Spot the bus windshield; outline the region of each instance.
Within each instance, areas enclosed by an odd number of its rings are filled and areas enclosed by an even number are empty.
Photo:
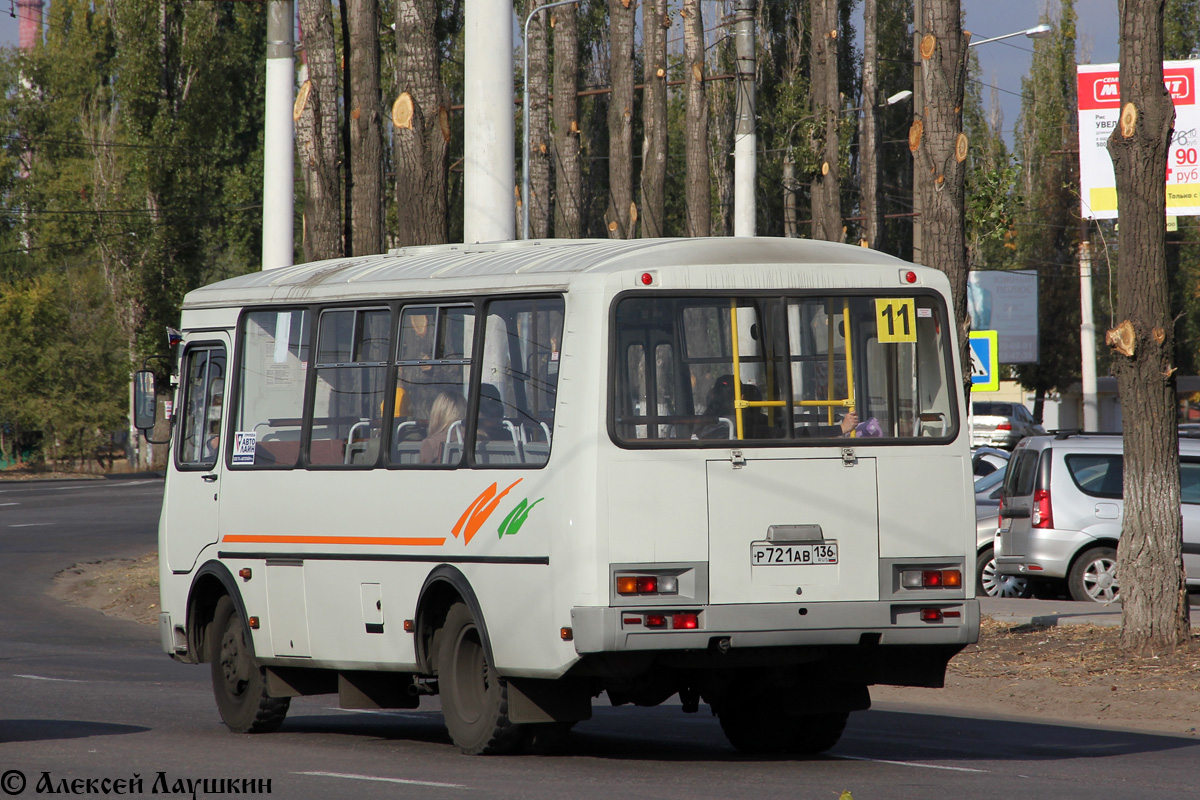
[[[949,334],[943,302],[935,295],[881,296],[675,296],[627,294],[616,303],[611,357],[615,368],[611,401],[614,439],[619,443],[665,446],[718,446],[731,440],[801,444],[807,441],[844,437],[946,441],[957,433],[955,384],[950,375]]]

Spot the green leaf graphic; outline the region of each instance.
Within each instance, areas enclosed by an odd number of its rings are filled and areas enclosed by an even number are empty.
[[[540,498],[529,505],[528,499],[523,499],[504,519],[498,529],[499,539],[506,535],[516,535],[524,523],[529,513],[540,502],[545,498]]]

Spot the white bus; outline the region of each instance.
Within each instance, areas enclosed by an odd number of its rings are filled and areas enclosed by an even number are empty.
[[[837,743],[850,711],[868,708],[870,684],[941,686],[948,660],[978,635],[970,458],[948,281],[941,273],[858,247],[792,239],[719,238],[621,241],[543,241],[416,248],[277,269],[227,280],[186,295],[171,454],[160,531],[162,645],[179,662],[210,663],[217,705],[227,726],[237,732],[271,731],[282,723],[292,696],[333,693],[345,708],[412,708],[436,693],[452,740],[466,753],[508,752],[590,717],[594,699],[653,706],[678,695],[684,713],[708,703],[733,745],[746,752],[817,753]]]

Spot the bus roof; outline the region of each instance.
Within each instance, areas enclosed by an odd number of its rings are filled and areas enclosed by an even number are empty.
[[[664,270],[682,266],[768,266],[797,265],[905,267],[907,262],[867,248],[806,239],[759,237],[713,237],[627,240],[580,240],[554,239],[473,244],[454,244],[396,249],[386,254],[334,259],[250,273],[197,289],[185,295],[184,308],[223,307],[276,302],[298,303],[359,298],[369,296],[465,291],[481,287],[515,290],[564,289],[586,275],[604,276],[630,270]]]

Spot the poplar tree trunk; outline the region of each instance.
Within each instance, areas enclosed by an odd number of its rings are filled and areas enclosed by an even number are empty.
[[[709,174],[708,109],[704,80],[705,70],[704,30],[700,0],[683,0],[685,110],[685,193],[688,236],[708,236],[711,232],[711,196]]]
[[[877,250],[883,250],[885,245],[878,154],[880,119],[877,60],[878,48],[877,0],[864,0],[864,43],[862,77],[863,119],[860,138],[860,188],[862,213],[865,219],[862,225],[861,244]]]
[[[551,178],[549,100],[549,59],[548,36],[546,25],[549,12],[541,11],[530,20],[528,40],[524,43],[527,50],[529,74],[529,91],[525,101],[529,103],[529,152],[522,157],[530,159],[530,197],[522,198],[522,202],[530,203],[530,235],[534,238],[545,238],[549,236],[550,216],[550,182]],[[524,18],[544,0],[527,0]]]
[[[441,79],[436,33],[438,0],[400,0],[396,3],[397,97],[392,106],[393,143],[398,239],[401,246],[439,244],[448,242],[447,194],[450,130],[448,93]]]
[[[1131,651],[1170,649],[1187,643],[1189,636],[1188,604],[1182,554],[1178,439],[1175,416],[1175,368],[1172,364],[1173,328],[1169,302],[1165,252],[1165,179],[1175,109],[1162,81],[1164,0],[1125,0],[1120,3],[1120,65],[1121,117],[1107,144],[1113,162],[1120,209],[1119,323],[1106,337],[1113,349],[1124,422],[1124,498],[1123,525],[1118,552],[1118,572],[1123,603],[1122,646]]]
[[[379,22],[379,0],[350,0],[348,7],[351,70],[349,115],[350,121],[350,152],[354,179],[351,191],[351,212],[354,219],[350,254],[355,255],[382,253],[384,249],[384,163],[380,82]]]
[[[924,108],[919,108],[908,139],[915,160],[914,177],[920,203],[924,263],[945,272],[951,285],[954,318],[958,321],[960,363],[963,369],[962,380],[968,392],[970,385],[970,362],[968,350],[969,318],[967,314],[966,295],[968,271],[966,253],[964,190],[967,139],[962,130],[962,109],[964,100],[969,36],[962,31],[960,0],[923,0],[923,36],[916,59],[919,63]]]
[[[814,150],[818,155],[818,163],[811,181],[812,212],[813,224],[812,238],[838,242],[844,241],[840,196],[839,143],[839,104],[837,62],[838,44],[838,0],[810,0],[811,24],[811,67],[812,92],[817,129],[822,131],[820,138],[814,142]]]
[[[667,119],[667,33],[671,23],[666,0],[643,0],[643,37],[644,57],[643,123],[644,133],[641,184],[641,233],[643,237],[659,237],[663,235],[668,141]]]
[[[303,243],[305,261],[312,261],[343,256],[339,162],[337,85],[338,73],[332,10],[329,0],[299,0],[298,10],[309,77],[306,86],[302,86],[296,104],[296,137],[306,190]]]
[[[605,217],[610,238],[623,239],[633,238],[637,212],[633,200],[632,125],[634,98],[634,75],[633,68],[635,13],[632,0],[609,0],[611,90],[608,113],[609,143],[609,202]]]
[[[578,112],[578,72],[579,66],[577,12],[575,4],[552,9],[552,25],[554,35],[553,103],[555,163],[555,212],[554,235],[558,238],[581,238],[582,170],[580,151]]]

